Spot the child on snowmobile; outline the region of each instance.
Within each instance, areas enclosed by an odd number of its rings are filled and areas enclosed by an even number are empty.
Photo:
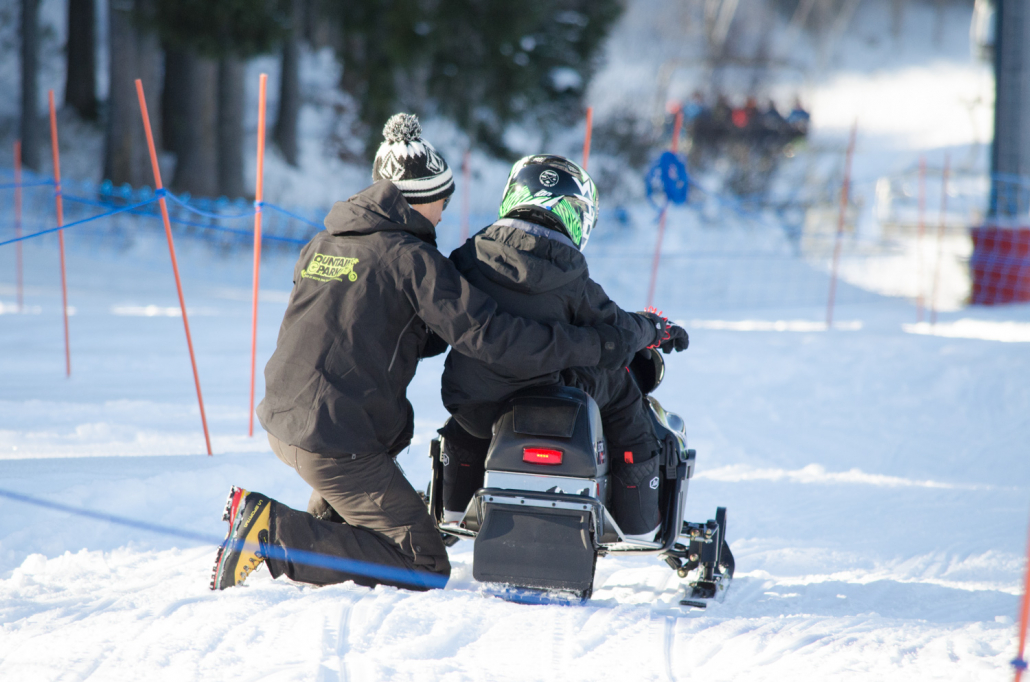
[[[685,350],[689,342],[686,331],[653,313],[633,314],[621,310],[589,276],[583,251],[597,218],[598,198],[596,187],[585,170],[563,156],[535,155],[518,160],[510,173],[499,212],[500,219],[474,236],[450,255],[459,271],[476,287],[490,295],[504,312],[546,322],[565,322],[578,325],[609,324],[644,338],[654,337],[657,326],[664,352]],[[447,357],[442,382],[443,403],[453,416],[444,427],[443,488],[445,520],[459,520],[474,492],[481,486],[485,459],[493,423],[506,400],[516,391],[535,386],[565,385],[579,388],[592,396],[600,408],[613,470],[612,515],[626,536],[650,541],[660,523],[658,505],[659,446],[643,395],[628,371],[581,367],[557,371],[543,371],[532,377],[516,377],[500,365],[452,352]],[[650,328],[640,326],[645,318]]]
[[[550,371],[581,364],[619,367],[631,353],[654,340],[654,329],[636,346],[619,330],[598,321],[591,329],[520,319],[500,311],[492,300],[467,282],[436,248],[435,228],[454,188],[450,169],[432,145],[423,138],[416,117],[400,113],[389,120],[372,170],[374,184],[344,202],[337,202],[324,221],[326,228],[302,249],[294,274],[294,284],[275,350],[265,369],[266,394],[257,411],[274,453],[314,489],[307,513],[292,509],[261,494],[233,488],[224,514],[230,530],[217,555],[212,590],[237,585],[264,562],[275,577],[284,574],[296,581],[322,585],[352,580],[368,586],[383,583],[424,589],[445,584],[451,570],[445,547],[425,505],[392,459],[412,441],[413,413],[405,394],[420,358],[442,352],[449,344],[484,361],[503,363],[511,373],[539,365]]]

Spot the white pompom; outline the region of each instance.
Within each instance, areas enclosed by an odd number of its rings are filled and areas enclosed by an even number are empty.
[[[383,130],[383,136],[387,142],[393,144],[401,142],[410,142],[419,139],[421,135],[421,126],[416,116],[412,114],[399,113],[392,116],[387,122]]]

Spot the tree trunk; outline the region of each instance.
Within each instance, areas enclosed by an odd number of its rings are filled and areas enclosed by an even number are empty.
[[[41,128],[38,113],[38,0],[21,0],[21,101],[20,130],[23,165],[33,170],[40,171],[40,140]]]
[[[298,146],[297,133],[300,109],[299,59],[300,55],[300,33],[303,22],[303,0],[293,0],[291,28],[283,47],[278,114],[273,134],[273,138],[288,163],[296,167],[298,163]]]
[[[244,81],[245,71],[243,63],[239,58],[229,55],[220,59],[218,67],[218,192],[222,195],[232,198],[246,195],[243,177],[243,116],[245,85]]]
[[[138,28],[135,32],[136,44],[136,74],[131,80],[135,89],[134,79],[138,78],[142,81],[156,150],[163,149],[163,120],[161,98],[163,56],[157,31]],[[135,114],[138,123],[135,141],[136,164],[138,168],[142,167],[142,177],[135,184],[153,185],[154,177],[140,111],[137,104]],[[155,0],[135,0],[137,18],[148,18],[153,16]],[[137,19],[136,27],[141,24]]]
[[[124,3],[111,3],[109,7],[109,93],[107,107],[107,121],[105,143],[104,178],[117,185],[125,183],[132,184],[138,175],[133,168],[133,127],[138,116],[133,107],[135,92],[131,82],[130,68],[135,56],[131,6],[126,7]]]
[[[183,148],[183,141],[186,136],[185,129],[189,124],[186,106],[189,88],[189,55],[182,48],[170,47],[165,50],[165,60],[164,81],[162,93],[163,149],[179,155]]]
[[[95,120],[98,112],[97,107],[95,69],[95,0],[68,0],[68,34],[66,50],[66,79],[65,102],[76,110],[81,118],[88,120]]]
[[[895,41],[900,40],[904,22],[905,4],[905,0],[891,0],[891,35]]]
[[[152,185],[154,180],[134,80],[138,78],[143,81],[151,124],[156,134],[161,130],[158,86],[160,67],[160,54],[154,34],[137,32],[137,24],[134,20],[134,11],[146,11],[150,0],[137,0],[136,4],[111,2],[109,8],[109,71],[110,77],[105,146],[104,177],[116,185],[127,183],[133,186]]]
[[[945,3],[941,0],[936,0],[936,9],[933,36],[933,43],[935,47],[939,47],[942,45],[943,41],[945,18]]]
[[[215,196],[218,191],[218,156],[217,152],[218,62],[192,54],[187,55],[185,60],[187,89],[182,93],[182,106],[187,124],[182,129],[183,138],[176,143],[181,144],[172,185],[177,192],[188,192],[197,196]]]

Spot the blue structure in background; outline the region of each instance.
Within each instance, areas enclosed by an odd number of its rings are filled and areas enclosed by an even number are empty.
[[[651,167],[645,177],[647,200],[659,211],[665,208],[656,203],[656,195],[663,194],[666,199],[665,204],[682,205],[686,203],[688,198],[690,181],[688,172],[684,161],[677,155],[670,151],[665,151]]]

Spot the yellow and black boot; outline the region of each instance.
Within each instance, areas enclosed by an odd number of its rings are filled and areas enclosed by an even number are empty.
[[[271,521],[272,500],[263,495],[234,486],[230,492],[223,517],[229,524],[229,531],[217,553],[210,586],[211,590],[220,590],[243,583],[247,576],[265,561],[265,549],[268,545]]]

